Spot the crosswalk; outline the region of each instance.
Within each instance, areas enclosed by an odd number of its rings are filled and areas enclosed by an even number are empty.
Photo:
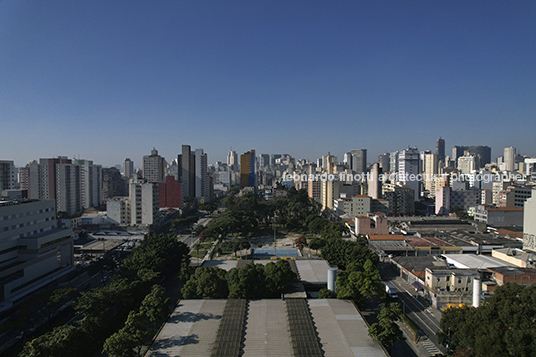
[[[421,344],[428,353],[430,353],[431,357],[442,352],[429,340],[427,339],[423,341],[422,340]]]

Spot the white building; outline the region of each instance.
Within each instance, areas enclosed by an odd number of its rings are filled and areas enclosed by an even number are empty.
[[[474,171],[479,169],[480,163],[479,165],[479,160],[477,156],[466,153],[465,155],[458,158],[457,163],[457,167],[459,171],[463,174],[469,174]]]
[[[158,184],[149,183],[141,180],[131,180],[129,184],[130,214],[130,225],[152,225],[158,214],[159,208],[159,197]]]
[[[511,172],[516,170],[516,148],[512,147],[510,147],[504,149],[504,157],[505,171],[507,171]]]
[[[82,204],[83,208],[98,207],[102,202],[102,189],[103,185],[102,178],[102,165],[93,165],[93,161],[89,160],[75,160],[74,163],[80,165],[81,195]]]
[[[420,197],[420,189],[421,181],[416,177],[420,172],[419,161],[420,163],[420,154],[417,148],[409,148],[399,152],[398,158],[399,164],[398,175],[400,183],[401,182],[405,185],[414,190],[414,200],[418,201]]]
[[[425,153],[424,156],[424,161],[423,166],[425,177],[424,184],[425,190],[435,195],[435,177],[438,173],[438,155],[434,153]]]
[[[120,225],[130,225],[130,197],[113,197],[106,202],[107,207],[107,211],[108,221],[113,224]]]
[[[529,250],[536,253],[536,196],[536,192],[532,192],[534,193],[531,198],[526,201],[524,207],[524,214],[523,237],[523,250]]]
[[[73,246],[72,229],[59,229],[56,218],[55,204],[53,200],[40,201],[34,200],[18,200],[17,202],[11,201],[0,201],[0,301],[13,301],[45,285],[72,270],[73,258]]]

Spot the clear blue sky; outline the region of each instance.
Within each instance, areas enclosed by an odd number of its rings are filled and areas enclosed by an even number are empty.
[[[120,163],[129,156],[138,166],[154,145],[167,160],[175,158],[182,144],[205,149],[211,162],[224,160],[229,147],[241,153],[253,148],[259,153],[288,153],[296,157],[313,159],[329,151],[341,159],[345,151],[367,147],[371,163],[379,153],[416,146],[420,149],[435,149],[435,140],[441,135],[446,141],[447,155],[454,145],[491,145],[493,158],[501,154],[504,147],[515,146],[523,154],[536,156],[536,1],[474,0],[379,1],[253,0],[235,1],[121,0],[5,0],[0,3],[0,159],[10,159],[20,166],[32,159],[62,155],[91,159],[106,166]]]

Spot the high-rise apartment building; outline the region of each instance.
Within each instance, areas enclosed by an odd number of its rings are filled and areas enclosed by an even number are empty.
[[[68,163],[56,165],[56,207],[58,212],[64,212],[69,215],[73,215],[78,212],[81,212],[83,208],[81,184],[81,165]]]
[[[507,171],[512,172],[516,170],[516,148],[512,147],[509,147],[504,149],[504,155],[505,171]]]
[[[143,157],[143,176],[148,182],[153,183],[163,183],[165,180],[165,170],[167,166],[165,159],[159,155],[157,150],[154,147],[151,151],[151,155],[147,155]]]
[[[129,186],[130,214],[130,225],[150,225],[154,223],[157,217],[159,209],[159,184],[149,183],[142,180],[131,179]]]
[[[439,158],[438,154],[430,153],[424,154],[424,164],[423,162],[425,178],[424,183],[425,188],[433,197],[435,194],[435,187],[434,183],[435,178],[438,173],[438,158]]]
[[[393,173],[397,173],[399,169],[399,152],[397,151],[390,153],[390,172]]]
[[[96,207],[102,203],[102,165],[96,165],[90,160],[74,160],[74,164],[80,165],[81,195],[82,204],[83,208]]]
[[[0,160],[0,190],[9,190],[14,188],[16,179],[15,174],[15,169],[13,161],[4,160]]]
[[[381,170],[379,166],[379,163],[374,163],[371,170],[370,175],[370,179],[368,182],[368,196],[372,197],[373,199],[377,199],[381,198],[382,187],[381,189],[382,182],[380,179]]]
[[[385,153],[378,156],[378,161],[380,168],[384,174],[385,173],[390,172],[390,155],[389,153]]]
[[[418,201],[420,197],[420,187],[421,183],[417,176],[420,172],[420,154],[417,148],[408,148],[399,152],[399,168],[398,172],[399,176],[399,181],[410,188],[414,190],[414,200]]]
[[[173,176],[166,176],[166,183],[159,183],[159,207],[161,208],[170,207],[175,208],[182,209],[182,189],[180,181],[175,180]]]
[[[436,149],[437,161],[445,161],[445,140],[440,137],[436,142]]]
[[[470,174],[472,171],[477,170],[480,168],[479,160],[479,156],[469,154],[467,151],[465,155],[458,158],[457,167],[459,171],[463,174]]]
[[[256,190],[256,178],[255,155],[255,150],[250,150],[240,156],[240,173],[241,175],[240,180],[240,184],[241,188],[248,187],[254,187]]]
[[[63,157],[51,158],[43,158],[39,160],[39,177],[38,181],[39,187],[38,191],[40,200],[56,199],[56,165],[61,164],[72,164],[72,160],[68,159],[64,155]],[[61,211],[57,206],[55,211]]]
[[[127,192],[125,182],[120,172],[117,168],[114,167],[102,169],[102,189],[103,203],[113,197],[120,196],[127,196]]]
[[[127,178],[132,178],[134,174],[134,165],[133,160],[132,162],[130,158],[125,158],[123,165],[123,175]]]
[[[356,150],[351,150],[352,160],[352,164],[350,168],[358,174],[366,173],[367,171],[367,149],[354,149]]]
[[[199,199],[209,199],[210,184],[207,168],[208,168],[208,161],[207,154],[201,149],[196,149],[195,152],[195,197]]]

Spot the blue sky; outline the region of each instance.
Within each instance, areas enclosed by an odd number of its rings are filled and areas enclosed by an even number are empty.
[[[521,154],[536,156],[536,1],[435,1],[335,1],[295,0],[193,1],[5,0],[0,2],[0,159],[10,159],[20,166],[32,159],[62,155],[91,159],[106,166],[120,163],[128,156],[138,165],[154,146],[169,161],[177,156],[183,143],[206,150],[210,162],[223,161],[230,147],[241,153],[253,148],[259,153],[288,153],[296,157],[314,159],[328,151],[342,159],[343,152],[367,147],[370,163],[380,153],[416,146],[420,149],[435,149],[435,140],[442,135],[449,154],[453,145],[489,145],[494,159],[506,146],[516,146]]]

